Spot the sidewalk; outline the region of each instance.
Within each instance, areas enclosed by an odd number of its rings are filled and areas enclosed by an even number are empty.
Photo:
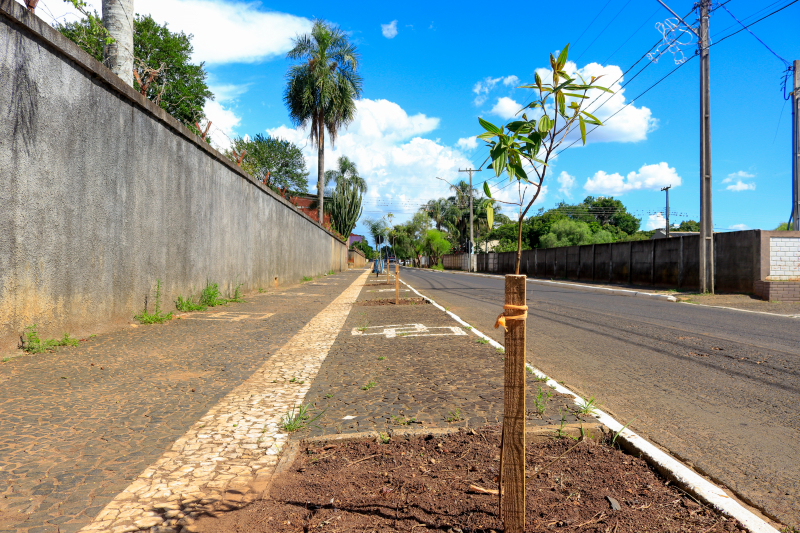
[[[184,315],[163,325],[132,325],[124,330],[90,339],[74,348],[60,348],[57,352],[18,357],[0,365],[0,532],[39,533],[71,533],[88,525],[105,507],[164,454],[222,399],[276,357],[276,352],[347,289],[364,271],[349,271],[293,287],[246,296],[247,302]]]

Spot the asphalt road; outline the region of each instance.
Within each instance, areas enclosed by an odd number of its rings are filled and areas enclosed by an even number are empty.
[[[800,334],[800,320],[774,316],[661,301],[600,294],[528,283],[528,362],[583,396],[596,395],[602,408],[624,423],[634,420],[629,427],[668,450],[692,467],[734,491],[739,497],[785,525],[800,527]],[[502,329],[492,329],[496,318],[502,310],[504,279],[402,268],[401,279],[502,344]]]

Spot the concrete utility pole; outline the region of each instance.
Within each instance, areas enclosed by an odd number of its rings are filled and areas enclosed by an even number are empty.
[[[793,63],[793,81],[792,104],[792,126],[793,130],[792,141],[793,151],[792,168],[793,174],[792,189],[793,193],[792,216],[792,229],[795,231],[800,231],[800,61],[796,60]]]
[[[469,173],[469,191],[470,199],[469,197],[470,217],[470,235],[468,255],[468,272],[472,270],[472,255],[474,246],[473,231],[473,209],[472,176],[474,172],[479,172],[482,170],[468,169],[459,169],[459,172],[465,172]]]
[[[115,42],[104,45],[104,64],[129,85],[133,86],[133,58],[134,9],[133,0],[102,0],[103,25]]]
[[[710,4],[711,0],[700,0],[698,4],[700,9],[700,26],[698,31],[688,24],[661,0],[656,0],[682,22],[685,26],[697,36],[700,55],[700,113],[701,117],[700,132],[700,230],[699,271],[700,291],[714,293],[714,270],[712,201],[710,122],[710,77],[708,21]]]
[[[670,213],[669,206],[669,190],[671,187],[671,185],[660,189],[666,193],[666,212],[665,216],[666,220],[666,238],[670,238],[670,226],[669,217]]]
[[[701,173],[700,194],[701,209],[700,214],[700,291],[714,293],[714,251],[712,209],[712,193],[710,123],[710,83],[709,38],[708,20],[710,0],[700,0],[700,30],[698,36],[698,44],[700,51],[700,84],[701,138],[700,169]]]

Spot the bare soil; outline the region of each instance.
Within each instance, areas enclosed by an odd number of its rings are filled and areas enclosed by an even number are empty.
[[[381,299],[372,299],[360,301],[354,304],[357,306],[373,306],[396,305],[394,298],[385,298]],[[399,305],[423,305],[428,304],[428,301],[422,298],[400,298]]]
[[[301,450],[291,467],[276,478],[268,498],[241,509],[214,517],[202,517],[196,524],[203,533],[256,532],[302,532],[315,531],[346,532],[431,531],[473,533],[501,532],[502,524],[497,515],[497,495],[482,494],[474,488],[497,489],[500,435],[498,426],[474,430],[463,430],[445,437],[396,438],[387,443],[360,441],[326,446],[301,444]],[[738,522],[719,516],[664,480],[647,463],[607,444],[599,444],[589,439],[578,442],[570,438],[555,438],[527,445],[526,532],[572,531],[604,533],[677,532],[713,533],[743,531]]]

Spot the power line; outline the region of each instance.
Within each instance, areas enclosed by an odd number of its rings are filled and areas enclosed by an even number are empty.
[[[579,61],[582,56],[586,53],[597,40],[605,31],[617,18],[632,0],[628,0],[628,1],[617,13],[609,22],[600,32],[584,51],[578,56],[575,61]]]
[[[660,9],[658,6],[655,11],[648,17],[645,20],[639,27],[636,31],[635,31],[610,55],[607,59],[603,61],[603,64],[607,64],[609,60],[633,38],[652,18],[652,17],[656,15]]]
[[[577,44],[586,32],[591,27],[593,22],[599,17],[609,4],[610,4],[611,0],[608,0],[608,1],[593,19],[589,22],[584,30],[578,38],[573,44],[573,46],[577,45]]]

